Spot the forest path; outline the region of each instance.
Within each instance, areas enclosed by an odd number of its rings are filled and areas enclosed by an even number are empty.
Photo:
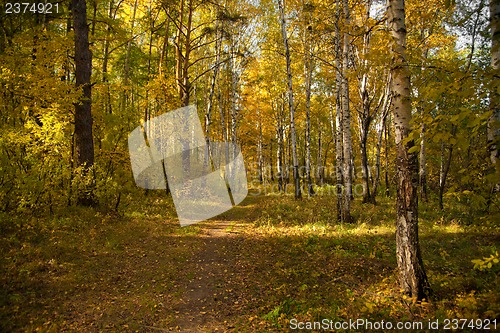
[[[211,220],[198,223],[199,232],[193,244],[186,243],[186,246],[194,246],[196,250],[186,264],[185,269],[185,278],[177,282],[183,292],[179,297],[178,303],[174,307],[174,320],[172,324],[175,331],[186,332],[222,332],[235,329],[233,322],[228,322],[226,319],[235,315],[243,301],[241,292],[235,292],[235,283],[242,265],[240,261],[241,249],[245,242],[245,235],[243,231],[255,217],[255,205],[258,200],[255,195],[251,194],[239,205],[227,212]]]

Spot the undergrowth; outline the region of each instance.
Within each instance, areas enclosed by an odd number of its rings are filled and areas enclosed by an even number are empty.
[[[420,240],[425,267],[433,291],[429,299],[419,303],[405,297],[399,292],[395,254],[395,208],[393,199],[382,197],[377,198],[377,205],[363,204],[357,199],[353,203],[354,224],[338,224],[335,217],[335,196],[317,196],[297,201],[290,195],[268,195],[262,206],[262,214],[255,222],[256,229],[250,232],[279,239],[276,255],[281,252],[291,262],[303,260],[314,261],[314,265],[303,263],[298,265],[312,268],[301,282],[284,289],[275,305],[266,308],[262,317],[267,324],[279,330],[288,328],[291,319],[302,321],[319,321],[323,319],[346,320],[360,318],[368,318],[374,320],[420,320],[454,318],[500,318],[500,294],[498,254],[499,234],[498,213],[476,212],[474,223],[470,223],[469,216],[459,212],[470,212],[469,207],[459,207],[460,202],[452,202],[454,209],[441,211],[431,203],[420,203]],[[305,293],[297,292],[297,285],[310,286],[320,281],[324,284]],[[329,283],[335,284],[336,293],[327,292]],[[288,255],[291,249],[299,249],[296,254]],[[335,268],[340,263],[348,267]],[[318,294],[322,302],[314,301]],[[355,266],[362,266],[366,269],[359,269]],[[315,275],[324,277],[319,280]]]
[[[237,233],[236,251],[229,251],[237,264],[238,271],[224,271],[224,277],[241,301],[236,309],[233,303],[226,305],[232,314],[225,319],[233,332],[251,332],[288,331],[291,320],[304,321],[365,319],[391,321],[463,318],[500,318],[498,245],[500,238],[497,212],[475,212],[473,224],[465,213],[470,211],[450,199],[443,212],[431,203],[420,203],[420,239],[424,263],[433,292],[429,299],[419,303],[402,296],[398,288],[395,254],[394,198],[377,197],[377,205],[363,204],[357,199],[353,202],[352,209],[355,222],[351,224],[337,223],[335,211],[336,196],[322,193],[311,198],[296,200],[290,194],[257,195],[254,190],[242,204],[214,219],[235,221],[228,232]],[[91,331],[136,332],[150,326],[170,328],[175,313],[169,304],[181,298],[183,281],[199,273],[188,269],[186,263],[193,261],[206,240],[203,236],[203,224],[179,228],[172,200],[159,193],[151,193],[134,198],[125,196],[119,211],[74,207],[43,216],[2,214],[0,218],[0,249],[3,254],[0,267],[0,327],[2,331]]]

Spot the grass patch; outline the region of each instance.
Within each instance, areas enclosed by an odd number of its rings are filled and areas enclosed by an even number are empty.
[[[354,224],[336,224],[333,212],[336,197],[321,196],[297,201],[287,195],[279,196],[269,196],[262,205],[262,216],[255,221],[255,230],[248,231],[274,244],[271,256],[277,260],[273,272],[272,284],[281,277],[283,289],[274,290],[272,297],[279,304],[260,311],[266,327],[285,331],[291,317],[307,322],[323,318],[334,319],[365,318],[391,320],[424,320],[438,318],[497,318],[500,314],[500,290],[498,280],[498,265],[482,272],[474,268],[472,260],[489,256],[498,250],[500,236],[489,215],[479,216],[480,225],[471,225],[459,219],[443,217],[444,213],[431,206],[421,205],[420,238],[425,264],[434,293],[429,301],[417,305],[397,292],[395,249],[394,202],[380,197],[376,206],[355,201],[353,205]],[[294,294],[294,301],[302,306],[284,313],[280,304],[287,301]],[[321,213],[326,208],[331,209],[328,215]]]

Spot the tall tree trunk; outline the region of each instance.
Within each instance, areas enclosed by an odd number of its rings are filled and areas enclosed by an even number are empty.
[[[441,164],[440,168],[439,189],[439,206],[441,210],[444,209],[443,202],[443,198],[446,182],[447,176],[449,172],[450,167],[453,154],[453,148],[455,147],[451,143],[448,148],[448,155],[445,159],[444,151],[445,153],[445,146],[442,142],[441,149]],[[457,128],[456,124],[451,126],[451,136],[455,136]]]
[[[291,64],[290,52],[288,42],[284,12],[283,0],[277,0],[279,8],[280,16],[280,21],[285,52],[287,72],[288,96],[290,119],[291,143],[292,156],[293,160],[293,167],[295,190],[295,198],[297,199],[301,198],[301,193],[299,173],[297,150],[297,146],[295,124],[294,114],[295,112],[294,108],[293,91]]]
[[[149,40],[148,52],[147,65],[147,73],[146,86],[149,81],[151,74],[151,66],[152,52],[153,42],[154,22],[155,22],[151,16],[148,20],[151,22]],[[145,101],[144,122],[145,122],[152,118],[151,113],[150,106],[149,91],[150,90],[146,89],[145,94]],[[151,7],[149,7],[148,10],[149,14],[151,15]]]
[[[179,97],[180,102],[182,106],[189,106],[192,89],[192,83],[189,77],[190,60],[192,48],[193,18],[194,10],[195,8],[192,0],[179,0],[179,10],[177,22],[177,32],[174,45],[175,45],[176,63],[175,70],[175,74]],[[187,7],[187,19],[184,23],[185,12],[186,8]],[[187,5],[184,2],[187,1]]]
[[[73,128],[70,138],[70,150],[69,163],[71,172],[70,173],[69,183],[68,190],[68,196],[67,205],[71,207],[73,195],[73,183],[75,172],[74,168],[75,164],[75,131]],[[64,74],[62,80],[67,82],[71,82],[70,51],[68,50],[63,64]],[[66,32],[65,36],[68,36],[71,31],[72,27],[72,15],[67,15],[66,24]],[[72,14],[72,4],[71,1],[68,5],[68,9]],[[8,118],[3,119],[6,123]],[[1,48],[0,51],[1,54]],[[10,99],[13,100],[13,98]],[[8,201],[7,204],[8,207]]]
[[[285,169],[285,183],[288,185],[290,182],[290,167],[293,163],[292,152],[292,143],[290,131],[287,131],[285,127],[284,132],[284,139],[286,143],[285,147],[286,151],[285,166],[284,171]],[[298,176],[298,171],[297,174]]]
[[[378,189],[380,182],[381,160],[381,151],[383,135],[385,128],[386,115],[384,112],[380,126],[380,128],[377,132],[376,158],[375,165],[375,176],[373,184],[373,193],[372,191],[373,200],[376,201],[376,198]]]
[[[223,141],[228,141],[227,135],[226,124],[224,107],[221,89],[220,84],[219,84],[217,88],[217,93],[218,105],[220,121],[222,140]]]
[[[258,122],[258,127],[259,133],[257,151],[258,149],[258,157],[259,183],[262,184],[264,179],[263,170],[263,162],[264,164],[263,155],[263,139],[262,122],[260,109],[257,110]]]
[[[499,154],[498,145],[500,130],[500,95],[494,83],[492,86],[490,100],[490,110],[492,110],[492,114],[488,120],[487,131],[487,136],[490,159],[493,171],[496,175],[492,188],[492,192],[500,191],[500,185],[498,181],[500,176],[497,161],[500,155]],[[497,82],[500,75],[500,1],[496,0],[490,0],[489,7],[490,7],[491,45],[491,67],[493,74],[492,81]]]
[[[91,112],[91,82],[92,56],[89,46],[86,4],[86,0],[72,0],[72,5],[75,36],[75,68],[76,86],[82,89],[83,94],[79,102],[75,103],[75,142],[77,166],[81,167],[83,176],[91,179],[89,183],[83,185],[78,194],[78,203],[85,206],[90,206],[95,205],[95,199],[93,194],[94,182],[94,177],[91,169],[94,163],[94,149],[92,129],[93,120]]]
[[[370,185],[369,172],[368,161],[367,146],[369,129],[371,121],[371,115],[365,115],[362,120],[361,124],[360,135],[360,150],[361,158],[362,180],[364,190],[363,195],[363,203],[371,203],[375,204],[375,199],[370,190]]]
[[[366,26],[366,30],[363,36],[363,46],[361,52],[362,57],[358,57],[360,65],[362,69],[362,74],[358,89],[361,101],[361,112],[358,112],[358,121],[360,129],[360,148],[363,191],[363,203],[371,203],[375,204],[375,196],[373,196],[370,190],[370,175],[368,161],[367,145],[369,132],[372,120],[380,104],[376,107],[374,113],[371,112],[372,102],[373,99],[370,96],[368,79],[369,80],[368,70],[369,63],[367,55],[370,50],[370,43],[371,31]],[[366,19],[368,22],[370,14],[371,1],[368,1],[366,8]],[[380,101],[382,101],[382,93]]]
[[[207,147],[209,147],[210,137],[210,131],[213,103],[215,91],[215,87],[219,71],[220,65],[220,53],[221,40],[222,36],[221,29],[219,25],[219,20],[217,17],[215,27],[215,51],[216,55],[215,64],[213,69],[213,73],[211,79],[209,94],[207,104],[207,108],[205,114],[205,136],[207,144]]]
[[[277,168],[278,184],[278,188],[280,192],[285,192],[284,181],[285,183],[284,174],[283,154],[284,146],[282,136],[282,130],[281,125],[278,125],[278,137],[277,158]]]
[[[121,99],[121,108],[124,110],[128,106],[129,99],[134,110],[135,97],[134,90],[133,92],[134,87],[129,88],[130,62],[131,51],[134,34],[135,23],[136,17],[137,12],[138,0],[134,0],[134,5],[132,9],[133,14],[131,20],[130,35],[131,37],[128,42],[127,45],[124,64],[123,85],[125,89],[122,94]]]
[[[277,146],[277,165],[278,187],[279,191],[285,191],[284,184],[284,161],[283,163],[284,155],[284,129],[282,124],[283,122],[283,117],[284,107],[283,103],[278,102],[277,105]]]
[[[168,49],[169,45],[168,41],[170,36],[170,8],[166,8],[166,13],[167,17],[165,23],[165,34],[163,37],[163,43],[161,49],[160,57],[158,65],[158,72],[161,78],[164,74],[163,72],[163,68],[167,68],[165,69],[168,70],[167,66],[168,56]]]
[[[305,56],[304,63],[305,87],[306,117],[305,146],[306,150],[305,163],[306,178],[308,190],[308,195],[311,196],[315,195],[311,178],[311,123],[310,119],[311,99],[311,87],[313,67],[312,60],[311,39],[311,35],[312,27],[308,24],[310,24],[309,19],[306,25],[304,35],[304,52]],[[309,12],[307,16],[310,16]]]
[[[192,0],[188,0],[188,15],[185,34],[184,49],[183,61],[182,70],[182,76],[181,80],[182,84],[181,87],[182,93],[181,98],[183,106],[188,106],[190,102],[190,97],[192,88],[191,83],[189,79],[189,70],[190,62],[191,46],[192,48],[191,41],[192,25],[193,13],[194,9]],[[180,24],[182,25],[182,21]]]
[[[106,30],[103,53],[102,72],[102,82],[106,85],[105,92],[106,97],[105,98],[105,112],[111,114],[112,112],[112,103],[111,105],[112,100],[108,82],[108,69],[109,53],[109,49],[111,34],[111,26],[112,25],[108,24]],[[110,19],[114,18],[113,12],[113,8],[114,0],[111,0],[109,3],[108,18]]]
[[[182,46],[182,42],[184,14],[184,4],[185,0],[179,0],[179,9],[177,23],[177,31],[174,44],[175,48],[175,57],[176,61],[175,68],[175,75],[179,97],[182,102],[183,96],[182,81],[183,83],[182,74],[182,67],[183,61]]]
[[[419,186],[420,198],[426,202],[428,201],[427,190],[427,176],[426,153],[426,128],[424,118],[424,106],[427,101],[420,99],[417,109],[421,117],[422,121],[420,136],[419,168]],[[427,60],[429,51],[427,47],[422,48],[422,59]],[[422,42],[426,39],[426,29],[422,28],[420,33]],[[422,65],[420,71],[421,75],[424,76],[425,72],[425,67],[426,66]]]
[[[106,30],[103,51],[102,73],[102,82],[108,82],[107,72],[108,70],[109,52],[109,48],[111,32],[111,26],[112,25],[108,24]],[[111,19],[113,18],[113,6],[114,0],[111,0],[109,3],[108,18]]]
[[[349,62],[349,36],[346,30],[343,35],[343,51],[342,74],[342,109],[343,141],[343,163],[344,189],[342,217],[342,221],[346,223],[351,223],[352,221],[351,211],[352,189],[352,152],[351,129],[350,120],[349,85],[347,74]],[[350,22],[350,13],[348,0],[343,0],[343,4],[345,24],[346,28]]]
[[[425,124],[422,124],[420,136],[420,141],[419,164],[419,178],[420,198],[426,202],[428,201],[427,192],[427,179],[426,156],[426,139],[425,132],[426,128]]]
[[[323,144],[322,131],[323,133],[322,125],[318,117],[317,121],[318,139],[317,164],[316,181],[316,183],[320,186],[322,186],[324,182],[324,178],[323,157]]]
[[[124,84],[127,85],[128,83],[129,74],[130,68],[130,57],[131,53],[132,39],[134,35],[135,22],[137,10],[138,2],[138,0],[135,0],[133,8],[133,12],[131,22],[130,34],[132,38],[128,41],[127,46],[125,58],[124,71]]]
[[[342,80],[341,71],[342,64],[341,57],[342,52],[341,47],[339,23],[341,13],[340,0],[336,1],[337,8],[335,26],[335,49],[336,53],[335,60],[336,73],[335,78],[335,106],[336,110],[335,119],[335,132],[334,136],[335,140],[335,160],[336,186],[336,194],[337,200],[336,204],[337,212],[337,222],[342,222],[343,218],[343,207],[342,203],[343,193],[343,186],[344,181],[343,172],[343,133],[342,116],[341,93]]]
[[[390,106],[391,101],[390,92],[390,75],[388,78],[388,83],[386,86],[386,90],[384,94],[384,98],[382,106],[382,117],[380,129],[377,133],[376,159],[375,168],[375,177],[373,185],[373,189],[372,194],[374,202],[375,201],[380,183],[381,163],[381,150],[383,138],[383,134],[385,133],[385,129],[387,125],[387,118]]]
[[[238,107],[237,102],[238,97],[237,95],[238,83],[239,79],[236,66],[236,54],[235,50],[236,46],[234,41],[231,41],[231,58],[230,62],[231,86],[231,132],[232,152],[232,159],[235,159],[237,136],[237,125]]]
[[[193,31],[192,26],[194,6],[193,5],[193,0],[179,0],[179,6],[178,21],[176,25],[177,29],[177,34],[175,40],[176,67],[175,74],[179,97],[180,104],[183,108],[189,106],[192,89],[191,82],[189,78],[190,56],[192,49],[192,44],[191,35]],[[190,139],[184,139],[181,143],[183,147],[182,158],[182,168],[188,172],[190,172],[191,157],[190,154]],[[182,130],[188,132],[190,131],[188,124],[186,124]],[[187,7],[187,18],[185,23],[184,20],[186,7]]]
[[[274,182],[274,176],[273,159],[273,141],[271,138],[269,145],[269,165],[271,166],[270,169],[270,181],[273,182]]]
[[[439,188],[439,206],[442,211],[444,209],[443,202],[443,198],[446,182],[447,177],[451,164],[452,157],[454,145],[450,144],[448,148],[448,155],[445,159],[445,147],[444,143],[441,143],[441,163],[440,167]],[[452,129],[451,132],[454,137],[457,129],[456,125],[452,125]]]
[[[407,141],[411,128],[410,74],[406,60],[406,40],[405,9],[404,0],[388,0],[387,11],[387,19],[391,40],[392,65],[391,72],[392,81],[391,88],[393,99],[393,108],[395,132],[395,140],[397,152],[397,174],[398,178],[397,197],[396,240],[396,253],[399,275],[400,286],[404,293],[418,300],[426,298],[430,292],[430,288],[423,264],[419,243],[418,230],[418,196],[417,192],[418,178],[418,162],[416,153],[409,153],[410,148],[414,146],[413,140]]]
[[[292,136],[289,131],[286,130],[286,127],[283,132],[285,136],[285,139],[284,139],[286,143],[285,147],[286,151],[285,166],[285,182],[287,185],[290,184],[290,168],[294,168],[289,166],[293,164],[292,149]],[[297,171],[297,175],[299,174]]]
[[[444,177],[445,170],[445,147],[444,142],[441,142],[440,147],[440,159],[439,180],[438,195],[439,201],[439,205],[440,209],[443,209],[443,203],[441,191],[442,187],[444,190],[445,176]]]
[[[384,132],[385,149],[384,152],[384,163],[385,167],[384,169],[385,191],[385,197],[389,197],[390,194],[389,177],[388,173],[389,169],[389,160],[388,156],[389,148],[390,124],[391,122],[390,113],[388,113],[388,120],[389,120],[386,124]],[[392,95],[391,97],[391,105],[392,103]],[[392,82],[392,77],[391,80]]]

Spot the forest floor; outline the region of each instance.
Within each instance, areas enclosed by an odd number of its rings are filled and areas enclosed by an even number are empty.
[[[421,208],[421,242],[424,262],[434,292],[429,301],[417,304],[399,295],[396,278],[394,227],[394,202],[383,197],[377,206],[354,203],[355,224],[345,225],[333,223],[334,196],[322,196],[296,201],[288,195],[251,195],[242,204],[211,220],[183,228],[178,225],[171,200],[154,195],[146,196],[142,206],[125,207],[119,214],[81,208],[51,217],[14,217],[4,214],[0,218],[0,332],[289,332],[291,321],[317,321],[328,319],[337,322],[361,318],[390,321],[423,321],[450,318],[500,318],[499,264],[481,271],[473,268],[472,260],[488,257],[498,251],[500,232],[494,215],[469,216],[458,211],[443,213],[430,206]]]

